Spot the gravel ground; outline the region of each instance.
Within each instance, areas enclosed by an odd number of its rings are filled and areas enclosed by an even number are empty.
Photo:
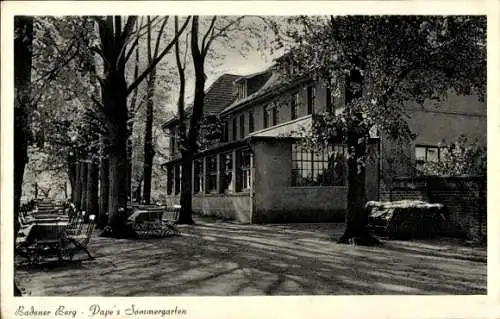
[[[26,294],[33,296],[169,296],[173,295],[196,296],[265,295],[335,295],[408,294],[414,295],[445,294],[486,294],[487,279],[486,247],[465,247],[455,240],[442,239],[403,241],[383,241],[382,247],[366,247],[335,244],[332,238],[340,236],[343,225],[331,223],[312,224],[246,225],[203,218],[196,218],[196,225],[179,225],[182,236],[158,239],[132,240],[93,237],[89,245],[90,249],[97,258],[93,260],[85,260],[86,255],[81,255],[81,260],[62,264],[50,263],[38,266],[17,265],[16,279]]]

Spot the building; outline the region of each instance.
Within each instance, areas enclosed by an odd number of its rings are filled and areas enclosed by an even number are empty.
[[[347,166],[344,146],[338,144],[316,152],[303,150],[299,143],[300,135],[311,127],[314,114],[326,112],[342,112],[346,98],[344,85],[340,82],[332,88],[341,93],[332,98],[326,83],[310,78],[305,78],[291,82],[283,80],[283,70],[275,67],[265,71],[245,76],[224,74],[208,89],[205,99],[204,118],[214,127],[220,128],[217,134],[203,129],[200,138],[202,146],[193,163],[193,210],[200,214],[231,218],[246,223],[343,221],[347,207]],[[366,188],[368,199],[377,200],[390,189],[391,177],[415,174],[415,167],[425,161],[439,160],[439,144],[443,141],[453,141],[463,134],[475,138],[486,144],[486,105],[473,96],[459,97],[451,93],[446,102],[438,106],[429,103],[422,106],[416,104],[409,108],[412,115],[409,125],[417,137],[412,145],[400,145],[388,139],[374,135],[369,145],[369,151],[373,160],[368,162],[366,173]],[[167,200],[178,204],[180,194],[181,164],[176,145],[176,118],[172,118],[162,126],[170,136],[170,150],[171,158],[164,166],[167,172]]]

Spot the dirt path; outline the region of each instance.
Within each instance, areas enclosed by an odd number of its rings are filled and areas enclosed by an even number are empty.
[[[121,240],[97,237],[92,239],[90,246],[97,259],[57,266],[51,265],[41,268],[21,267],[16,273],[16,277],[21,286],[33,296],[123,296],[213,295],[217,296],[236,295],[305,295],[386,294],[486,294],[486,249],[465,247],[449,240],[407,241],[385,241],[381,248],[337,245],[330,238],[340,236],[343,224],[333,224],[243,225],[204,219],[197,221],[197,226],[181,226],[182,236],[170,238],[145,240]]]

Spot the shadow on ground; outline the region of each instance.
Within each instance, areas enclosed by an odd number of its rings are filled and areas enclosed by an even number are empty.
[[[211,295],[216,296],[239,295],[340,295],[365,294],[486,294],[486,249],[467,247],[451,240],[385,241],[383,247],[362,247],[337,244],[330,239],[341,235],[343,224],[330,224],[244,225],[207,219],[197,219],[197,225],[181,225],[182,236],[159,239],[141,240],[128,240],[94,237],[89,246],[97,258],[93,260],[84,260],[61,265],[51,264],[35,267],[29,266],[17,267],[16,278],[20,285],[33,296],[149,296],[190,295],[194,296]]]

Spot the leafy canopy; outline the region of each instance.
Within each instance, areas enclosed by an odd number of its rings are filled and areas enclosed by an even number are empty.
[[[330,82],[332,95],[338,95],[344,81],[356,72],[361,76],[362,81],[351,81],[348,88],[351,92],[363,92],[350,101],[346,101],[346,111],[339,115],[325,114],[313,127],[315,142],[328,143],[334,140],[345,140],[346,132],[351,129],[356,129],[361,137],[367,137],[373,125],[393,138],[412,139],[413,135],[407,124],[408,112],[408,101],[414,101],[421,104],[427,99],[439,101],[445,98],[450,90],[462,95],[475,94],[483,101],[486,89],[486,18],[482,16],[331,16],[329,17],[297,17],[289,20],[288,38],[293,40],[295,45],[288,56],[297,70],[296,76],[302,76],[312,73]]]

